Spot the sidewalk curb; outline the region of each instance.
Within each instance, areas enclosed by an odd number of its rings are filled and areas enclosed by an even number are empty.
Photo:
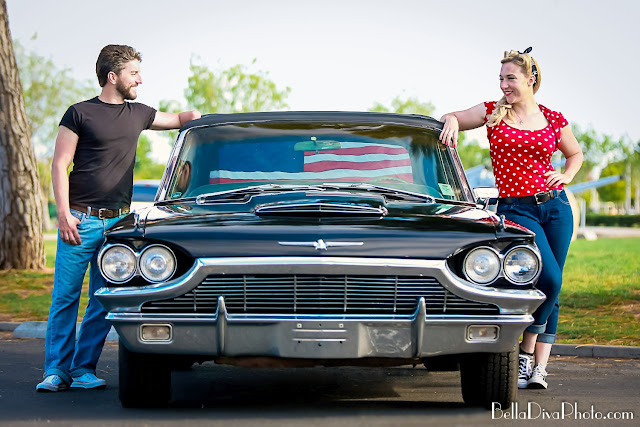
[[[612,358],[640,359],[640,346],[613,346],[595,345],[553,344],[551,355],[568,356],[589,357]],[[46,332],[46,322],[42,321],[28,321],[23,323],[15,322],[0,322],[0,331],[13,331],[13,336],[17,338],[45,338]],[[118,341],[118,335],[114,328],[112,327],[107,337],[107,341]],[[79,331],[80,324],[78,322],[76,331]]]
[[[39,338],[44,339],[46,336],[46,332],[47,322],[41,321],[27,321],[22,323],[14,322],[0,322],[0,331],[13,331],[13,336],[17,338]],[[118,335],[114,328],[112,327],[107,336],[106,341],[118,341]],[[76,323],[76,336],[78,335],[80,328],[80,323]]]

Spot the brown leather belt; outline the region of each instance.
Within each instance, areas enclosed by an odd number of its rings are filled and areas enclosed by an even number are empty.
[[[87,207],[72,205],[71,204],[69,208],[85,213],[90,216],[95,216],[101,219],[110,219],[115,218],[130,212],[130,207],[128,206],[118,209],[112,209]]]
[[[558,190],[549,190],[549,191],[537,193],[533,195],[529,196],[517,197],[511,197],[499,198],[499,202],[504,203],[514,203],[519,204],[523,203],[528,204],[541,204],[553,199],[559,197],[560,191]]]

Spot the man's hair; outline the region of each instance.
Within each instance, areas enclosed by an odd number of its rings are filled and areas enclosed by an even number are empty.
[[[142,59],[141,54],[132,47],[125,45],[107,45],[101,50],[96,63],[96,72],[100,86],[104,87],[108,80],[108,73],[113,72],[118,75],[129,61],[136,60],[141,61]]]

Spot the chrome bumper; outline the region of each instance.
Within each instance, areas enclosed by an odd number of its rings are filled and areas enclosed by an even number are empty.
[[[511,350],[525,328],[533,322],[532,312],[544,301],[544,295],[538,290],[501,290],[479,287],[460,279],[449,271],[444,260],[422,260],[318,258],[229,258],[199,259],[187,274],[168,283],[139,287],[102,288],[95,294],[109,312],[107,317],[113,324],[127,348],[134,352],[149,353],[195,355],[210,357],[266,356],[287,358],[348,359],[374,357],[404,358],[408,359],[440,355],[476,352],[506,352]],[[231,314],[227,312],[223,297],[218,298],[218,311],[214,314],[143,314],[140,308],[144,302],[175,297],[193,289],[209,274],[263,273],[276,271],[350,273],[366,272],[370,275],[373,268],[387,274],[403,274],[428,275],[434,277],[448,290],[463,298],[498,305],[501,315],[428,315],[423,297],[419,302],[415,312],[408,316],[272,315]],[[164,341],[144,340],[140,329],[146,325],[167,325],[171,331],[170,337]],[[498,332],[495,337],[481,339],[469,337],[469,326],[494,326]]]

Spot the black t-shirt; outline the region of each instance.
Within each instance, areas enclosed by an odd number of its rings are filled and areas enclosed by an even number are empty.
[[[138,138],[142,131],[151,127],[156,115],[156,109],[140,103],[108,104],[95,98],[73,105],[66,111],[60,123],[78,135],[79,139],[73,161],[74,165],[69,177],[69,204],[99,208],[118,209],[130,204],[132,195],[133,173]]]

